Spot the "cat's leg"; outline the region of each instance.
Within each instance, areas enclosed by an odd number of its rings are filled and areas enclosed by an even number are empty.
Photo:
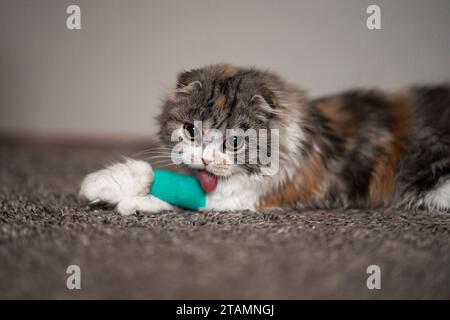
[[[398,196],[399,207],[403,207],[415,209],[423,209],[430,211],[450,212],[450,155],[442,157],[441,153],[436,156],[431,152],[424,153],[423,159],[417,155],[407,158],[401,167],[397,179],[398,190],[399,198]]]
[[[450,177],[448,179],[434,187],[432,190],[428,191],[424,198],[424,203],[430,210],[436,209],[441,211],[445,211],[450,212]]]
[[[412,167],[416,170],[403,170],[398,177],[398,193],[397,200],[399,208],[416,209],[424,209],[430,212],[439,212],[450,213],[450,175],[445,173],[450,172],[450,167],[446,168],[440,168],[440,170],[433,170],[428,166],[423,166],[422,168]]]
[[[449,85],[440,85],[438,86],[426,86],[416,87],[410,90],[412,104],[411,109],[413,124],[410,135],[410,141],[407,154],[401,164],[398,180],[405,185],[408,193],[414,195],[418,205],[432,211],[450,212],[450,89]]]
[[[97,171],[86,176],[81,185],[79,196],[91,202],[103,202],[115,205],[127,198],[130,198],[147,195],[153,180],[153,172],[151,167],[147,162],[130,159],[127,159],[125,163],[118,163],[101,170]]]
[[[174,208],[173,206],[167,203],[162,200],[151,195],[146,196],[130,197],[124,199],[118,203],[117,208],[118,212],[123,215],[128,215],[136,213],[137,211],[141,212],[152,213],[158,213],[162,211],[169,210],[173,210]]]
[[[106,168],[90,174],[86,176],[81,185],[80,196],[91,202],[104,202],[109,204],[116,205],[120,214],[125,215],[133,214],[137,211],[156,213],[166,210],[172,210],[174,207],[163,201],[153,196],[148,195],[151,184],[153,180],[153,172],[151,166],[145,162],[131,159],[127,159],[125,163],[117,163]]]

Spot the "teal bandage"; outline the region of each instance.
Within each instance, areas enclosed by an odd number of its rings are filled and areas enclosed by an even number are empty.
[[[151,188],[150,194],[170,204],[175,206],[192,210],[197,210],[206,206],[206,193],[201,187],[199,182],[195,177],[187,175],[172,172],[165,170],[154,170],[154,179]]]

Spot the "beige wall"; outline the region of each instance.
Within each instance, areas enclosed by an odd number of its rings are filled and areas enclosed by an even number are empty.
[[[314,96],[352,87],[373,86],[392,88],[414,82],[430,82],[450,80],[450,0],[396,0],[384,1],[338,0],[269,1],[261,0],[165,0],[145,1],[93,0],[85,1],[1,0],[0,16],[0,130],[21,131],[44,133],[89,133],[147,135],[155,131],[155,122],[152,118],[158,113],[159,100],[165,91],[174,81],[176,73],[182,69],[217,62],[228,62],[244,65],[254,65],[274,70],[306,89]],[[68,4],[79,4],[82,11],[82,31],[68,31],[65,25],[65,10]],[[382,11],[382,31],[368,31],[365,25],[366,7],[370,4],[380,4]]]

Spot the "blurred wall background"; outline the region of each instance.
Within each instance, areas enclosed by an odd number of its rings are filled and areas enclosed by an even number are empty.
[[[156,124],[153,118],[158,112],[160,101],[180,70],[218,62],[228,62],[241,65],[252,65],[273,70],[307,90],[312,97],[354,87],[371,86],[390,89],[418,82],[436,82],[450,80],[450,0],[392,0],[386,1],[344,0],[133,0],[128,1],[110,0],[63,1],[59,0],[2,0],[0,12],[0,132],[59,134],[150,136],[156,131]],[[382,30],[371,31],[366,28],[366,9],[369,4],[378,4],[381,8]],[[82,29],[73,31],[66,29],[66,7],[74,3],[81,7]]]

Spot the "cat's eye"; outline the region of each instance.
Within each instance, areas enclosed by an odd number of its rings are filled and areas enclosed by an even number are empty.
[[[239,136],[231,136],[227,138],[224,143],[224,148],[230,151],[237,151],[242,148],[243,144],[244,146],[244,141],[243,137]]]
[[[184,134],[187,139],[187,140],[192,141],[199,139],[199,135],[200,135],[199,131],[194,125],[186,123],[183,127]]]

